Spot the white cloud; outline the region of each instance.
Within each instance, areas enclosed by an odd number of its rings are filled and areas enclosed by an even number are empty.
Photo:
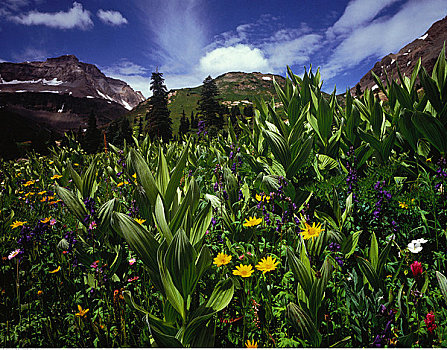
[[[333,26],[328,29],[326,33],[329,38],[334,38],[336,35],[348,33],[354,29],[359,27],[371,21],[385,8],[401,0],[351,0],[347,6],[343,14]]]
[[[444,17],[447,11],[447,0],[427,0],[423,1],[415,0],[411,0],[404,4],[394,16],[385,18],[378,18],[369,24],[355,30],[334,49],[333,53],[327,63],[323,65],[321,72],[323,78],[328,79],[355,66],[367,58],[371,58],[378,59],[390,53],[395,52],[424,33],[430,27],[432,23]]]
[[[51,13],[40,12],[34,10],[25,14],[9,17],[9,19],[16,23],[30,26],[31,25],[44,25],[52,28],[65,29],[71,29],[78,28],[84,30],[89,29],[93,27],[93,23],[90,17],[91,15],[89,11],[84,9],[81,3],[74,2],[73,7],[66,12],[62,11]]]
[[[103,23],[108,24],[106,25],[118,26],[129,23],[125,17],[124,18],[120,12],[111,10],[104,10],[100,9],[99,11],[98,9],[97,15]]]
[[[257,48],[251,48],[247,45],[239,44],[234,46],[217,48],[203,56],[200,60],[200,70],[207,75],[216,76],[223,73],[231,71],[242,71],[246,72],[259,71],[265,71],[270,69],[268,61],[261,50]]]

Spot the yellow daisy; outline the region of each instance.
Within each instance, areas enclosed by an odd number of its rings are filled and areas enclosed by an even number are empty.
[[[51,219],[51,217],[46,217],[45,219],[41,220],[41,223],[48,223]]]
[[[269,203],[270,197],[271,196],[261,195],[263,196],[256,194],[255,196],[256,200],[260,202],[261,201],[267,201],[265,202]]]
[[[232,256],[224,253],[218,253],[217,257],[215,258],[214,259],[214,264],[218,265],[216,266],[218,267],[228,264],[231,260]]]
[[[311,226],[305,222],[305,228],[300,233],[303,237],[304,239],[308,239],[318,237],[321,232],[325,230],[321,229],[321,223],[318,223],[318,225],[315,225],[315,223],[311,224],[313,225]]]
[[[256,216],[252,217],[249,217],[249,219],[245,219],[245,221],[243,225],[245,227],[251,227],[259,225],[262,221],[262,218],[256,218]]]
[[[13,229],[18,227],[22,226],[28,222],[26,221],[23,222],[19,221],[14,221],[16,222],[12,222],[14,223],[10,225]]]
[[[400,202],[399,200],[399,207],[403,209],[408,209],[408,204],[404,203],[406,202]]]
[[[147,220],[136,218],[134,218],[135,221],[141,225]]]
[[[82,308],[79,304],[78,307],[79,312],[75,314],[75,316],[80,317],[84,317],[85,315],[89,310],[90,309],[84,309],[86,310],[82,309]]]
[[[253,340],[254,341],[247,340],[245,344],[247,348],[258,348],[258,343]]]
[[[271,258],[273,257],[269,256],[266,258],[262,258],[261,261],[255,267],[259,270],[263,272],[264,275],[266,272],[275,270],[277,265],[279,264],[279,260],[277,263],[276,258]]]
[[[247,265],[239,264],[241,265],[237,266],[235,270],[233,270],[233,275],[238,275],[244,278],[252,276],[253,270],[251,265]]]
[[[51,179],[52,180],[58,179],[63,177],[61,176],[63,175],[60,175],[56,174],[52,176]]]

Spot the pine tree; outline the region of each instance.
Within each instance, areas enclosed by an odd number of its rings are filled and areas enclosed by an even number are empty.
[[[197,129],[198,125],[197,127],[197,119],[196,119],[193,111],[191,111],[190,124],[190,129]]]
[[[213,136],[219,130],[223,130],[224,120],[222,113],[222,110],[217,97],[218,95],[218,91],[217,86],[214,80],[209,75],[203,82],[201,96],[198,102],[199,107],[198,107],[201,118],[205,123],[205,127]]]
[[[139,122],[137,132],[137,139],[140,140],[143,135],[142,136],[143,132],[143,123],[142,119],[143,119],[140,115],[139,117]]]
[[[170,117],[170,112],[167,106],[168,102],[168,94],[166,86],[164,84],[163,74],[157,71],[153,73],[152,72],[150,88],[153,92],[153,95],[150,100],[151,109],[148,111],[147,118],[148,122],[146,126],[147,132],[152,140],[162,138],[164,142],[168,142],[172,137],[172,121]]]
[[[179,131],[178,132],[179,136],[181,135],[185,135],[189,130],[189,122],[187,118],[186,117],[184,109],[182,112],[182,115],[180,119]]]
[[[96,118],[93,112],[89,114],[87,130],[85,134],[84,143],[83,147],[87,153],[95,153],[100,145],[101,141],[101,133],[99,129],[97,127]]]
[[[121,121],[120,124],[120,128],[119,130],[121,138],[124,142],[125,139],[128,145],[133,143],[132,133],[132,129],[129,122],[128,118],[124,117]]]

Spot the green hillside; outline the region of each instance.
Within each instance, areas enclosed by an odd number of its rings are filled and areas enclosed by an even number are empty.
[[[253,101],[255,96],[270,100],[275,94],[272,77],[283,87],[285,79],[282,76],[269,74],[264,74],[256,72],[252,73],[234,72],[230,72],[219,76],[215,79],[219,92],[220,102],[230,108],[234,105],[247,106]],[[197,114],[197,103],[200,97],[201,86],[190,88],[174,89],[169,92],[169,102],[168,107],[171,112],[171,116],[173,123],[172,129],[174,134],[177,133],[180,122],[180,118],[183,110],[188,118],[192,111]],[[136,123],[138,123],[138,118],[145,117],[149,107],[147,99],[141,103],[127,114]]]

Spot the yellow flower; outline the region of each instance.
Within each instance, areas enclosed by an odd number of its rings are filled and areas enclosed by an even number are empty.
[[[253,272],[252,266],[250,265],[244,265],[240,264],[242,265],[237,266],[235,270],[233,270],[233,275],[238,275],[245,278],[251,276]]]
[[[42,195],[46,193],[48,191],[44,190],[40,192],[39,191],[38,195]]]
[[[320,223],[317,225],[316,226],[314,222],[311,227],[306,221],[305,224],[305,228],[300,233],[303,237],[305,239],[310,239],[310,238],[314,239],[314,237],[318,237],[319,235],[323,230],[322,228],[321,230],[321,223]]]
[[[45,219],[41,220],[41,223],[48,223],[51,219],[51,217],[46,217]]]
[[[56,204],[62,201],[61,199],[57,199],[59,200],[49,202],[50,205]]]
[[[89,310],[90,309],[85,309],[84,311],[80,305],[78,305],[78,308],[79,312],[75,314],[75,316],[82,317],[86,316],[85,315]]]
[[[428,158],[427,157],[426,162],[432,162],[432,158]]]
[[[270,197],[271,196],[261,195],[263,196],[256,194],[255,196],[256,200],[260,202],[261,201],[267,201],[265,202],[269,203]]]
[[[28,181],[22,186],[27,187],[34,184],[35,182],[35,180],[32,180]]]
[[[404,209],[408,209],[408,204],[404,203],[406,202],[400,202],[399,200],[399,204],[400,208]]]
[[[50,165],[54,163],[54,161],[50,161],[49,163]]]
[[[61,176],[63,175],[60,175],[56,174],[52,176],[51,179],[52,180],[58,179],[63,177]]]
[[[55,273],[59,272],[61,268],[61,266],[58,266],[55,270],[48,272],[52,274]]]
[[[136,174],[135,172],[132,176],[135,180],[136,178]]]
[[[23,222],[19,221],[14,221],[16,222],[12,222],[14,223],[10,225],[13,229],[18,227],[22,226],[28,222],[26,221]]]
[[[258,343],[253,340],[254,341],[247,340],[245,344],[247,348],[258,348]]]
[[[255,267],[259,270],[263,272],[264,275],[266,272],[275,270],[277,265],[280,263],[278,262],[276,262],[276,258],[271,258],[273,257],[269,256],[266,258],[262,258],[260,263],[258,263]]]
[[[135,221],[141,225],[147,220],[136,218],[134,218]]]
[[[125,182],[121,182],[117,184],[117,187],[120,187],[126,184],[126,185],[130,183],[127,181],[123,181]]]
[[[214,264],[216,264],[218,268],[219,267],[223,265],[225,265],[229,263],[232,257],[231,255],[227,255],[223,253],[218,253],[217,257],[215,258],[214,259]]]
[[[37,293],[38,296],[39,294],[39,296],[43,294],[43,291],[39,290]]]
[[[251,227],[259,225],[262,221],[262,218],[256,218],[256,216],[252,217],[249,217],[249,219],[245,219],[245,221],[243,225],[245,227]]]
[[[74,166],[79,166],[79,164],[78,163],[74,163]]]

